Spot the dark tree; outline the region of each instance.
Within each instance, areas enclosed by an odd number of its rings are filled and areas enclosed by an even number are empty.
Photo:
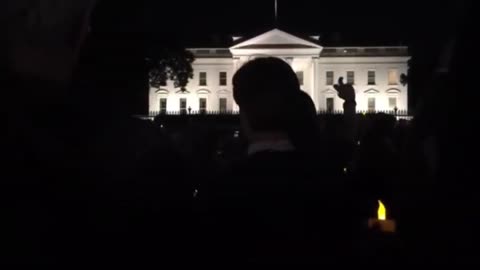
[[[175,27],[173,33],[169,28],[159,27],[156,23],[159,10],[168,9],[168,4],[165,3],[159,4],[149,0],[127,0],[123,1],[107,0],[99,0],[91,20],[92,30],[99,37],[110,41],[114,47],[122,46],[123,50],[119,52],[121,60],[127,51],[129,55],[134,50],[138,52],[142,59],[148,58],[147,69],[150,73],[150,85],[154,87],[159,87],[168,80],[174,81],[175,87],[179,87],[184,91],[189,79],[193,77],[193,70],[191,65],[194,60],[193,54],[185,50],[183,44],[178,44],[179,38],[175,36],[177,30]],[[111,36],[115,36],[114,42]]]
[[[194,55],[190,52],[182,48],[158,48],[155,50],[151,50],[148,59],[149,66],[150,86],[157,88],[165,84],[167,80],[173,80],[175,88],[181,88],[182,92],[186,90],[185,87],[188,83],[189,79],[193,78],[193,71],[192,64],[194,60]]]
[[[408,84],[409,76],[404,73],[403,72],[400,76],[400,83],[404,86]]]

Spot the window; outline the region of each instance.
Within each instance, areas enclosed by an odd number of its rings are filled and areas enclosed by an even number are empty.
[[[223,112],[227,111],[227,98],[220,98],[219,101],[219,109],[222,113]]]
[[[385,51],[389,53],[391,53],[394,52],[392,53],[398,52],[401,50],[398,48],[385,48]]]
[[[347,71],[347,84],[349,84],[353,85],[354,83],[354,72],[352,71]]]
[[[205,72],[200,72],[199,75],[199,85],[202,86],[206,86],[207,84],[207,73]]]
[[[226,49],[217,49],[215,52],[218,54],[230,54],[230,50]]]
[[[334,72],[332,71],[327,71],[326,74],[326,85],[333,85],[334,83]]]
[[[368,85],[375,85],[376,83],[376,76],[375,71],[368,71]]]
[[[220,72],[219,75],[219,85],[222,86],[226,86],[227,84],[227,72]]]
[[[372,111],[372,112],[376,110],[375,98],[373,97],[369,98],[368,99],[368,111]]]
[[[397,98],[395,97],[389,97],[389,108],[390,110],[394,110],[397,106]]]
[[[337,49],[335,48],[327,48],[329,49],[324,49],[323,48],[322,53],[327,53],[325,54],[332,53],[336,53],[337,51]]]
[[[167,98],[160,98],[160,112],[161,114],[165,114],[167,111]]]
[[[207,107],[207,99],[205,98],[200,98],[199,101],[199,109],[200,113],[206,113]]]
[[[185,98],[181,98],[180,101],[180,113],[182,114],[186,114],[187,112],[187,99]]]
[[[366,48],[364,51],[367,53],[378,53],[379,51],[379,49],[377,48]]]
[[[161,80],[160,82],[160,86],[167,86],[167,80]]]
[[[392,69],[388,71],[388,84],[391,85],[397,85],[398,83],[398,76],[397,71],[396,69]]]
[[[333,113],[335,108],[334,107],[334,98],[327,98],[326,101],[326,108],[328,113]]]
[[[296,74],[298,80],[300,85],[303,86],[304,84],[304,75],[303,71],[297,71]]]

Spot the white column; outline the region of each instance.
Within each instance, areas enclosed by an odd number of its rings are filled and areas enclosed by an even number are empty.
[[[286,57],[285,60],[292,68],[293,66],[292,65],[293,61],[293,57]]]

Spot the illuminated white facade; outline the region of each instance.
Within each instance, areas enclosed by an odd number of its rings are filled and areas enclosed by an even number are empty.
[[[400,74],[407,74],[407,62],[409,58],[406,47],[323,47],[319,44],[318,37],[300,38],[275,28],[261,35],[245,40],[234,38],[234,45],[229,48],[206,48],[188,49],[195,54],[196,59],[193,64],[194,72],[194,77],[187,86],[187,92],[182,92],[169,81],[166,86],[150,89],[149,98],[149,109],[152,114],[160,112],[199,111],[238,111],[238,107],[233,100],[231,80],[236,70],[250,60],[257,57],[270,56],[282,58],[292,66],[300,80],[302,89],[311,96],[318,110],[341,111],[343,102],[338,96],[332,85],[342,76],[345,83],[353,83],[356,92],[357,110],[362,111],[372,110],[381,111],[392,111],[396,108],[400,111],[408,111],[408,87],[400,83]]]

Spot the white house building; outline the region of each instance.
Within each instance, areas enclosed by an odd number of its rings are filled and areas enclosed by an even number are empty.
[[[186,112],[189,108],[193,111],[238,111],[238,107],[233,100],[231,80],[234,74],[243,64],[257,57],[271,56],[281,58],[290,64],[298,76],[302,90],[309,94],[313,100],[317,110],[334,111],[341,111],[343,102],[338,96],[333,87],[340,77],[344,77],[344,82],[353,84],[356,91],[357,111],[367,111],[408,110],[408,87],[400,83],[400,74],[407,74],[407,63],[409,59],[407,47],[322,47],[319,41],[319,37],[300,37],[290,34],[278,29],[274,29],[250,39],[233,38],[233,46],[229,48],[196,48],[188,49],[197,57],[193,63],[194,77],[188,83],[186,92],[181,92],[179,88],[174,88],[172,81],[159,88],[151,88],[149,94],[149,109],[151,114],[162,112]]]

